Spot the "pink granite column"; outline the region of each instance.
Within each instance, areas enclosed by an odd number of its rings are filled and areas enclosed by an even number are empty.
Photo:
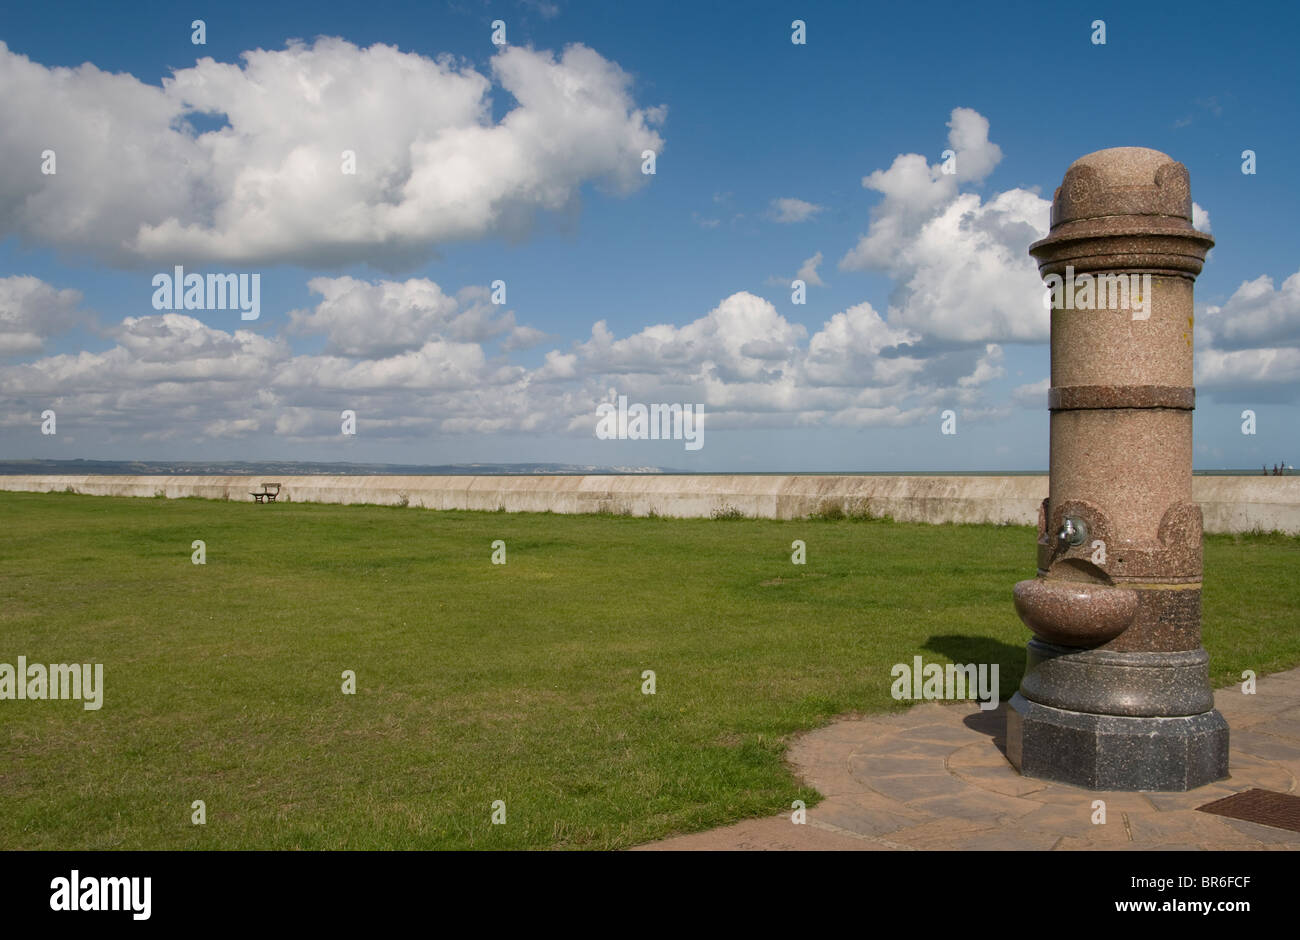
[[[1036,636],[1029,644],[1026,673],[1008,715],[1008,756],[1022,773],[1102,789],[1185,790],[1227,776],[1227,725],[1214,707],[1206,654],[1200,640],[1201,513],[1191,498],[1193,379],[1193,283],[1214,240],[1192,227],[1187,168],[1158,151],[1129,147],[1099,151],[1074,161],[1054,197],[1050,235],[1029,248],[1055,297],[1051,318],[1050,491],[1040,513],[1037,578],[1015,586],[1016,612]]]

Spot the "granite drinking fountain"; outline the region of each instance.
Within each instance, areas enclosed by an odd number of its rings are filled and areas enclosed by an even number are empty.
[[[1202,522],[1200,508],[1191,498],[1193,386],[1193,283],[1214,240],[1194,228],[1187,168],[1160,151],[1127,146],[1089,154],[1072,163],[1053,199],[1050,234],[1029,249],[1051,291],[1050,483],[1039,514],[1037,577],[1015,585],[1015,609],[1031,632],[1024,678],[1007,711],[1007,756],[1022,774],[1100,790],[1188,790],[1228,776],[1228,725],[1215,707],[1201,635]]]

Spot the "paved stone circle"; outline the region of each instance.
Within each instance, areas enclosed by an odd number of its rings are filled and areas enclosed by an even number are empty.
[[[788,758],[799,777],[825,797],[807,812],[806,824],[794,825],[791,812],[640,846],[652,850],[1161,850],[1300,850],[1300,834],[1200,812],[1195,808],[1246,789],[1258,788],[1293,794],[1300,791],[1300,668],[1259,679],[1256,694],[1246,695],[1238,685],[1216,692],[1216,705],[1231,724],[1230,778],[1184,793],[1094,791],[1020,776],[1004,755],[1005,703],[994,711],[982,712],[976,703],[923,704],[900,714],[845,718],[796,739]],[[1105,801],[1106,823],[1093,823],[1095,800]]]

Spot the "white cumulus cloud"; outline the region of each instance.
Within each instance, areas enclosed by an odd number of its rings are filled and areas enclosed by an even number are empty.
[[[559,54],[509,45],[494,54],[488,76],[446,55],[433,59],[380,44],[361,49],[343,39],[323,37],[310,44],[292,41],[283,49],[245,51],[240,64],[204,59],[163,79],[161,89],[128,74],[111,74],[92,66],[46,68],[0,43],[0,165],[0,234],[16,234],[43,245],[84,250],[115,263],[171,262],[335,264],[365,260],[392,269],[429,257],[444,243],[525,234],[536,212],[569,208],[586,182],[623,193],[645,184],[640,168],[642,150],[663,151],[663,140],[655,129],[665,109],[638,107],[630,95],[630,76],[587,46],[573,44]],[[197,114],[225,119],[225,126],[199,134],[190,119]],[[513,99],[514,106],[494,121],[491,94],[498,89]],[[31,151],[54,150],[57,173],[44,175]],[[345,150],[355,153],[355,175],[342,172]]]
[[[961,184],[983,181],[1001,159],[1001,149],[988,139],[989,121],[971,109],[955,108],[948,126],[955,173],[945,173],[943,161],[930,165],[920,153],[899,154],[888,170],[877,170],[863,179],[864,187],[883,193],[884,199],[873,211],[868,231],[840,261],[840,269],[884,272],[897,282],[888,313],[890,325],[916,330],[941,341],[964,343],[1015,341],[1037,342],[1046,340],[1050,322],[1041,302],[1043,286],[1026,246],[1047,234],[1051,202],[1023,189],[1010,189],[984,201],[978,194],[961,191]]]
[[[490,304],[487,288],[473,287],[463,289],[456,297],[447,296],[435,282],[425,278],[414,278],[403,282],[385,281],[374,283],[346,276],[337,278],[317,277],[308,282],[309,289],[324,299],[312,310],[290,310],[291,331],[300,334],[322,334],[328,337],[327,353],[376,358],[421,347],[428,340],[439,337],[476,343],[507,333],[519,333],[513,313]],[[519,341],[532,337],[525,330]]]
[[[780,198],[772,200],[768,213],[772,219],[780,223],[797,223],[807,221],[823,210],[824,207],[796,198]]]
[[[34,276],[12,276],[0,278],[0,356],[24,355],[43,352],[47,338],[89,321],[89,316],[80,310],[81,292],[71,289],[57,290]]]

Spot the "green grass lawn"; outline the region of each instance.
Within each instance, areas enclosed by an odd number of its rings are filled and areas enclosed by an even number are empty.
[[[702,520],[429,511],[392,508],[0,493],[0,662],[104,663],[104,705],[96,712],[71,701],[0,701],[0,849],[223,848],[613,848],[787,809],[795,798],[815,802],[782,762],[789,737],[843,712],[892,710],[890,666],[920,654],[928,662],[1000,662],[1003,698],[1018,685],[1028,635],[1013,613],[1011,587],[1034,572],[1034,535],[1027,527],[937,526],[871,521]],[[1216,687],[1253,668],[1261,675],[1300,663],[1300,539],[1263,535],[1206,537],[1205,631]],[[191,803],[206,801],[207,825],[191,825]],[[789,560],[794,539],[807,542],[807,565]],[[506,825],[489,822],[494,800],[506,801]],[[195,539],[206,541],[207,565],[190,562]],[[357,694],[342,695],[342,671],[356,672]],[[642,695],[642,671],[656,672],[657,694]],[[506,542],[507,564],[490,564],[496,539]]]

